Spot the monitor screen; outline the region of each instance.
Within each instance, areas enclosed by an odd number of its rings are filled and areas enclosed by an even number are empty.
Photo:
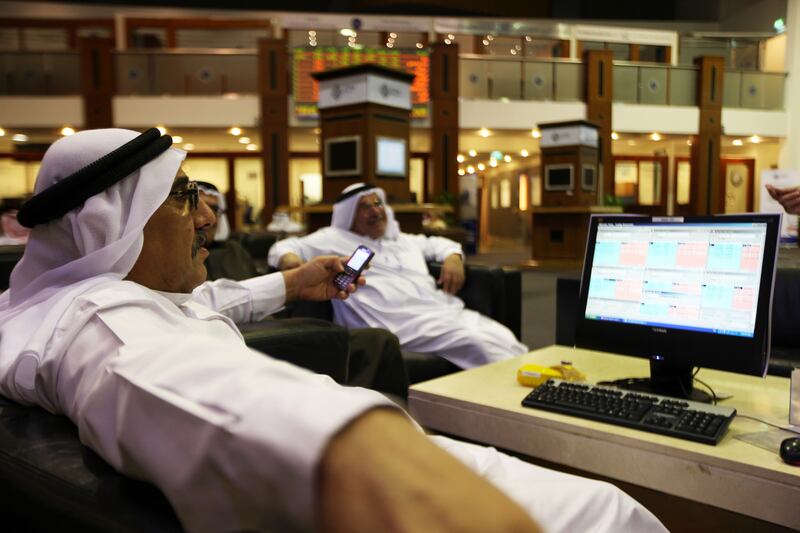
[[[376,142],[376,175],[383,176],[390,176],[405,177],[407,173],[407,165],[406,140],[401,138],[377,137]]]
[[[545,177],[544,186],[546,191],[552,191],[571,190],[573,187],[573,166],[570,164],[560,164],[558,165],[547,165],[545,168]]]
[[[576,345],[583,347],[645,357],[670,364],[707,367],[759,375],[766,369],[769,346],[769,321],[780,215],[753,215],[693,217],[594,216],[590,224],[579,303]]]
[[[325,176],[354,176],[361,174],[360,161],[361,157],[360,146],[360,136],[348,136],[344,137],[329,138],[325,140]]]

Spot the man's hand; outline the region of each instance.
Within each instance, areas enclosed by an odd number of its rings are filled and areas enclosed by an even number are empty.
[[[766,185],[766,189],[772,198],[780,203],[788,214],[800,214],[800,188],[796,187],[788,188],[780,188],[770,185]]]
[[[456,294],[463,286],[465,279],[464,267],[462,258],[460,254],[455,253],[450,255],[444,260],[437,283],[441,285],[443,291],[450,294]]]
[[[376,409],[357,418],[331,441],[321,461],[319,475],[319,525],[323,532],[359,532],[389,531],[402,533],[433,532],[537,532],[538,528],[527,514],[504,494],[424,436],[402,414],[386,409]]]
[[[287,252],[279,259],[278,268],[280,271],[296,268],[300,266],[304,263],[302,259],[297,255],[291,252]]]
[[[350,293],[355,292],[357,286],[364,285],[365,281],[363,277],[359,276],[355,283],[351,283],[345,292],[333,285],[333,280],[336,274],[344,271],[343,265],[348,257],[326,256],[319,256],[296,268],[283,271],[284,280],[286,288],[286,302],[292,301],[297,299],[312,300],[346,299]]]

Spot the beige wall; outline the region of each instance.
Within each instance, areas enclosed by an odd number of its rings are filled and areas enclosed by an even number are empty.
[[[5,198],[9,198],[22,197],[33,192],[36,176],[40,166],[40,162],[23,162],[15,161],[10,158],[0,158],[0,199]]]

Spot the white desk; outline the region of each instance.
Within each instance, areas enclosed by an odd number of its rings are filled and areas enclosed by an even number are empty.
[[[551,346],[510,360],[454,374],[413,386],[410,391],[409,408],[414,417],[425,427],[666,493],[740,513],[800,530],[800,469],[783,463],[776,450],[769,451],[734,438],[738,434],[772,429],[764,424],[737,416],[718,446],[707,445],[583,419],[522,407],[520,402],[531,389],[516,384],[516,369],[526,362],[550,366],[567,359],[592,382],[649,375],[648,360],[556,346]],[[736,408],[739,414],[747,414],[785,426],[788,421],[789,379],[769,376],[765,379],[703,369],[697,376],[719,392],[733,393],[733,397],[720,404]]]

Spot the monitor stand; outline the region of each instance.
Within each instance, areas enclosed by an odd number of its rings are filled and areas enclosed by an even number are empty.
[[[628,390],[668,396],[711,404],[712,397],[704,391],[693,388],[693,364],[671,363],[660,359],[650,358],[650,378],[635,378],[627,380],[618,380],[614,382],[615,386]]]

